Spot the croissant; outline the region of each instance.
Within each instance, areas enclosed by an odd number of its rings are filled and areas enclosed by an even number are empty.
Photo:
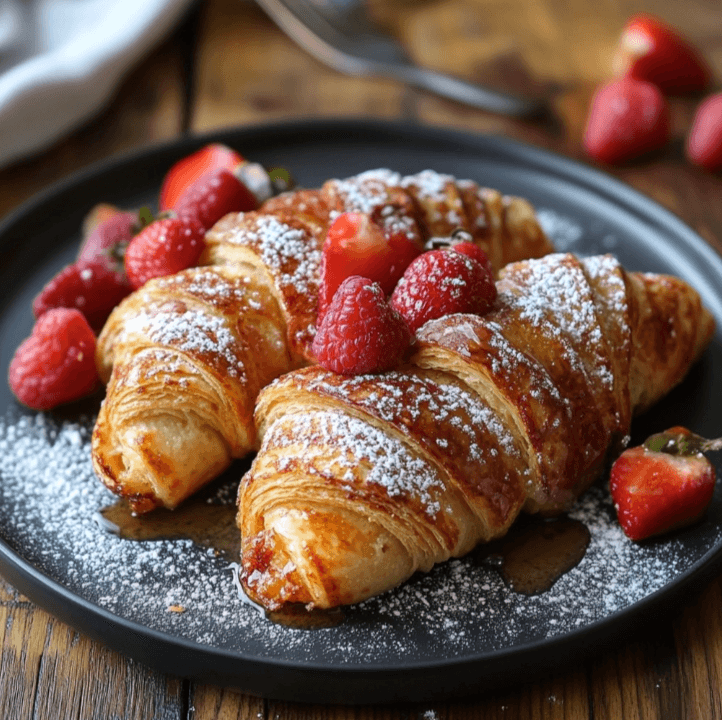
[[[385,374],[342,377],[316,366],[294,371],[275,381],[260,394],[255,414],[263,444],[239,487],[238,523],[242,537],[241,579],[248,596],[272,610],[296,602],[322,608],[354,603],[397,586],[418,570],[427,571],[436,563],[467,553],[478,543],[502,536],[521,511],[555,513],[566,509],[601,471],[608,451],[625,443],[632,415],[646,409],[679,382],[712,337],[714,322],[695,291],[683,281],[668,276],[626,272],[611,255],[579,259],[567,253],[507,265],[497,283],[498,299],[486,316],[455,314],[429,322],[418,331],[418,349],[407,365]]]
[[[148,282],[114,309],[97,341],[96,364],[108,388],[93,432],[92,455],[95,472],[108,489],[128,499],[136,514],[161,506],[172,508],[257,445],[253,411],[259,391],[279,375],[312,362],[311,345],[315,332],[321,251],[328,224],[342,211],[368,212],[386,228],[404,232],[421,247],[433,236],[448,236],[455,228],[465,229],[486,252],[497,269],[511,260],[548,253],[552,249],[528,202],[427,170],[407,178],[387,170],[374,170],[346,180],[330,180],[319,190],[301,190],[268,200],[259,211],[228,214],[207,233],[202,266]]]

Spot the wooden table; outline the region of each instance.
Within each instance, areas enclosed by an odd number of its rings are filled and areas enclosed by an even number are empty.
[[[195,7],[175,33],[128,76],[109,108],[77,132],[39,156],[0,171],[0,216],[52,182],[94,161],[148,143],[214,129],[286,118],[347,115],[400,119],[510,136],[578,158],[584,118],[594,86],[609,77],[612,48],[625,19],[635,11],[653,11],[678,27],[704,51],[718,77],[722,79],[722,6],[718,0],[569,0],[377,0],[372,6],[377,19],[400,36],[420,62],[482,81],[503,82],[508,88],[554,95],[559,126],[513,121],[475,111],[381,80],[350,79],[324,67],[298,49],[253,4],[239,0],[210,0]],[[436,704],[353,708],[299,705],[257,699],[231,690],[166,676],[152,671],[82,636],[45,613],[0,580],[0,718],[29,718],[224,719],[359,718],[538,718],[551,719],[722,718],[722,578],[717,579],[677,610],[670,622],[569,672],[476,699]],[[684,160],[681,142],[694,110],[695,100],[673,101],[674,144],[653,158],[611,171],[678,214],[718,249],[722,249],[722,179],[691,168]]]

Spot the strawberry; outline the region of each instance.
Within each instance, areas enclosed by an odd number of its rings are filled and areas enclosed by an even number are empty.
[[[691,162],[712,172],[722,169],[722,93],[717,93],[705,99],[696,112],[686,145],[686,155]]]
[[[611,468],[610,489],[620,524],[629,538],[637,541],[691,524],[703,514],[711,501],[715,484],[715,469],[701,451],[717,447],[681,427],[675,427],[651,437],[641,446],[629,449],[622,453]]]
[[[126,251],[125,260],[126,273],[133,288],[137,289],[151,278],[174,274],[196,264],[204,247],[204,228],[191,219],[165,218],[153,222],[133,238]]]
[[[159,207],[161,211],[173,209],[183,193],[189,186],[204,174],[212,170],[223,169],[232,170],[245,161],[242,156],[227,146],[215,142],[204,147],[174,164],[167,173],[163,181],[160,194]]]
[[[111,270],[103,259],[79,260],[60,271],[42,290],[35,298],[32,305],[34,316],[38,318],[53,308],[73,308],[81,311],[89,324],[95,330],[100,330],[112,309],[133,290],[125,275]]]
[[[199,224],[206,230],[210,229],[217,221],[229,212],[251,210],[258,207],[258,200],[235,175],[226,169],[217,169],[203,175],[187,187],[174,206],[174,213],[181,218],[188,218]]]
[[[636,79],[652,82],[666,93],[679,94],[701,92],[710,84],[711,72],[696,50],[673,29],[656,18],[643,14],[631,16],[625,26],[614,59],[615,72],[619,75],[627,75]]]
[[[400,363],[410,343],[411,337],[403,318],[389,305],[380,284],[359,276],[353,276],[344,280],[335,295],[314,338],[312,349],[320,365],[329,370],[346,375],[381,372],[392,368]]]
[[[462,253],[446,250],[431,250],[419,256],[409,265],[391,297],[391,303],[403,316],[412,333],[429,320],[453,313],[464,313],[483,314],[491,308],[496,297],[496,287],[489,270],[476,260]]]
[[[8,377],[10,388],[20,402],[33,409],[44,410],[78,399],[94,391],[99,381],[94,359],[96,338],[84,317],[77,309],[57,308],[48,311],[38,319],[30,336],[18,347],[10,364]]]
[[[420,253],[420,248],[413,238],[402,231],[384,227],[366,213],[347,212],[339,215],[330,226],[324,243],[320,270],[319,319],[322,319],[337,290],[345,279],[356,274],[378,283],[385,294],[390,294],[409,263]]]
[[[627,161],[663,147],[670,139],[670,123],[667,102],[655,84],[626,77],[607,84],[598,90],[594,96],[588,117],[583,140],[584,149],[594,159],[611,164]]]
[[[481,264],[485,269],[489,276],[493,278],[494,274],[490,261],[485,251],[480,247],[471,241],[462,241],[453,243],[449,247],[450,250],[461,253],[473,259]]]

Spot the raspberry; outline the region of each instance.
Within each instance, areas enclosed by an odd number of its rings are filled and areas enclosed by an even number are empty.
[[[186,189],[205,173],[222,168],[232,170],[243,162],[243,157],[227,146],[217,143],[206,146],[175,163],[166,174],[161,187],[159,206],[161,211],[169,210],[175,207],[178,201]]]
[[[348,212],[339,215],[329,228],[324,244],[320,272],[319,317],[321,321],[337,290],[343,281],[350,276],[357,275],[379,283],[385,294],[390,294],[407,266],[420,252],[420,248],[413,235],[405,232],[384,227],[370,216],[364,213]]]
[[[418,328],[429,320],[453,313],[469,313],[481,315],[490,309],[496,297],[496,288],[489,270],[472,258],[464,254],[447,250],[433,250],[423,254],[411,263],[392,294],[391,303],[402,315],[411,331],[415,333]]]
[[[126,252],[125,265],[127,275],[133,288],[137,289],[151,278],[174,274],[196,264],[204,247],[204,228],[191,219],[167,218],[153,222],[133,238]]]
[[[32,305],[34,314],[37,319],[53,308],[73,308],[81,311],[92,328],[98,330],[102,327],[111,311],[132,289],[125,275],[110,269],[102,258],[89,261],[78,261],[64,268],[51,280],[35,298]]]
[[[402,317],[389,305],[379,284],[359,276],[352,276],[343,282],[336,293],[318,330],[312,346],[318,362],[326,369],[346,375],[380,372],[393,368],[400,363],[410,343],[410,334]]]
[[[232,212],[253,210],[258,207],[258,202],[255,196],[229,170],[221,168],[205,174],[188,187],[176,203],[174,209],[177,216],[182,219],[188,219],[199,224],[206,230],[210,229],[218,220],[228,213]]]
[[[8,377],[10,388],[20,402],[33,409],[44,410],[78,399],[92,392],[98,384],[98,376],[94,359],[96,338],[84,317],[77,309],[57,308],[48,311],[38,319],[30,336],[18,347],[10,364]]]

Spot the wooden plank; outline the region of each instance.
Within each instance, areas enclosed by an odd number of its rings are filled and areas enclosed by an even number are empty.
[[[261,720],[266,717],[265,710],[265,700],[243,694],[235,690],[209,685],[193,683],[191,691],[190,704],[194,714],[194,720]]]
[[[377,117],[397,117],[403,114],[403,87],[389,81],[349,78],[320,64],[290,41],[254,4],[228,0],[218,0],[204,5],[200,32],[192,129],[198,132],[224,127],[281,119],[289,117],[352,115],[365,115]]]

